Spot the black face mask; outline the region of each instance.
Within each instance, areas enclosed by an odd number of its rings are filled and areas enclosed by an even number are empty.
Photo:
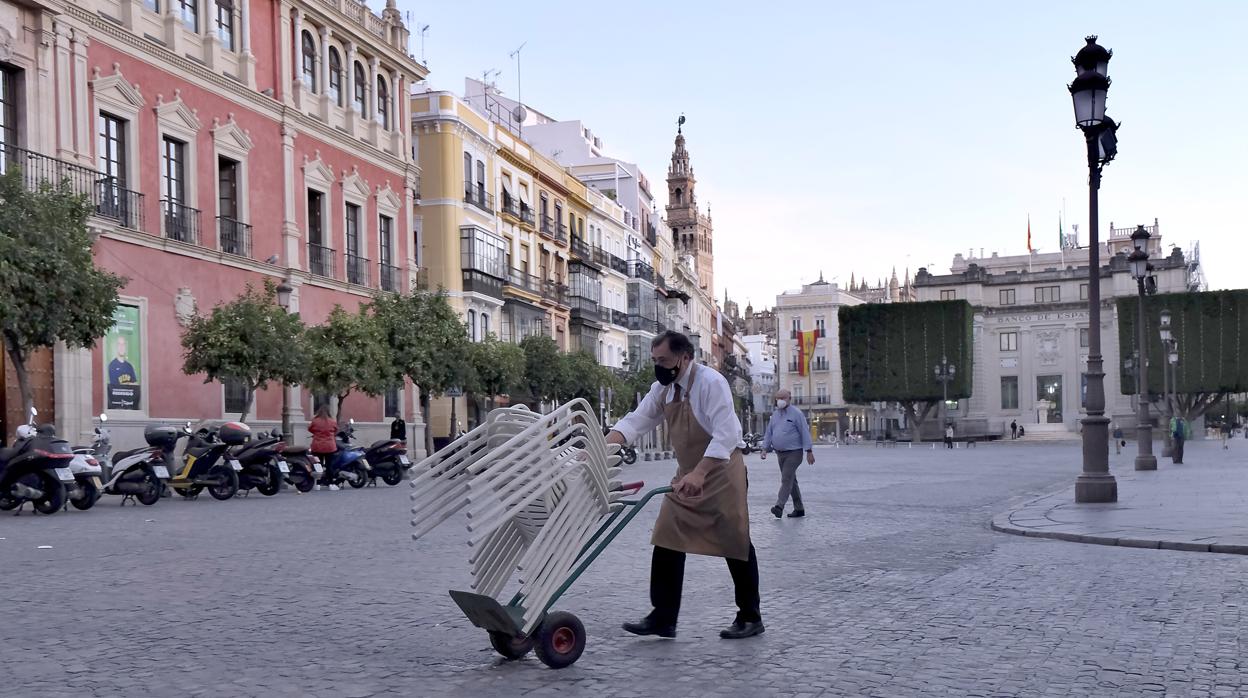
[[[667,386],[675,382],[679,375],[680,369],[679,365],[671,368],[665,368],[655,364],[654,369],[654,373],[657,381],[663,386]]]

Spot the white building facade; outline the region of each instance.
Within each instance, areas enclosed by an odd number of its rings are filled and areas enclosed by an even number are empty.
[[[1116,299],[1138,295],[1137,282],[1132,278],[1126,258],[1132,228],[1113,229],[1102,251],[1100,328],[1089,328],[1087,250],[1005,257],[967,258],[956,254],[949,274],[937,276],[922,268],[914,279],[919,301],[966,299],[973,307],[974,370],[972,396],[951,407],[949,415],[960,435],[1003,435],[1013,421],[1031,433],[1074,436],[1085,413],[1087,359],[1090,331],[1100,332],[1105,375],[1106,416],[1125,429],[1135,426],[1136,397],[1122,394],[1120,372],[1136,347],[1119,345]],[[1159,294],[1195,290],[1199,284],[1198,263],[1176,247],[1164,253],[1157,225],[1148,226],[1150,255]]]

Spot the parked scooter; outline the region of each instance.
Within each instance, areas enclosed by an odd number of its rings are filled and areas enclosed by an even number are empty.
[[[164,484],[169,478],[169,470],[161,449],[168,438],[170,428],[150,426],[143,431],[147,446],[112,454],[110,465],[103,469],[103,493],[122,496],[122,506],[129,500],[136,500],[147,507],[158,502],[164,490]],[[108,417],[101,415],[101,426],[96,428],[92,447],[75,449],[78,453],[91,452],[98,462],[109,464],[108,456],[111,452],[111,434],[104,425]]]
[[[371,470],[369,479],[374,482],[378,476],[388,485],[394,486],[401,482],[406,471],[412,467],[411,461],[406,454],[406,449],[403,441],[395,439],[384,439],[375,442],[365,450],[365,457]],[[353,420],[341,432],[348,442],[354,440]]]
[[[762,439],[762,436],[758,434],[748,433],[744,435],[743,439],[745,446],[742,450],[743,455],[748,455],[758,450]]]
[[[31,502],[37,513],[54,514],[64,506],[67,484],[75,481],[68,464],[73,458],[72,450],[66,441],[56,438],[54,430],[44,429],[42,433],[33,426],[37,411],[32,407],[29,414],[29,423],[18,427],[13,447],[0,449],[0,510],[6,511],[20,508],[25,502]]]
[[[242,465],[227,454],[230,447],[245,444],[250,437],[250,428],[241,422],[228,422],[219,426],[204,426],[192,433],[189,422],[182,434],[176,435],[174,441],[184,435],[188,438],[180,467],[169,484],[177,493],[189,499],[196,498],[205,488],[214,499],[222,501],[232,498],[239,489],[238,472],[242,470]],[[166,458],[173,463],[173,444],[165,452]]]
[[[73,448],[74,454],[69,466],[74,478],[74,483],[67,485],[67,505],[71,504],[77,509],[86,511],[91,508],[103,494],[102,468],[99,461],[94,454],[94,449]]]
[[[324,469],[318,458],[312,455],[307,446],[292,446],[288,445],[283,452],[289,471],[286,475],[285,479],[287,483],[304,493],[311,491],[324,473]]]
[[[325,474],[320,484],[327,485],[339,485],[345,482],[357,489],[362,488],[367,484],[370,476],[370,467],[365,456],[365,449],[349,443],[347,430],[354,426],[353,419],[337,433],[337,450],[326,465]]]
[[[233,449],[229,456],[243,466],[238,473],[239,489],[245,491],[256,489],[265,496],[272,496],[279,492],[284,478],[289,472],[289,466],[282,454],[286,445],[279,430],[275,429],[271,432],[260,432],[255,439]]]

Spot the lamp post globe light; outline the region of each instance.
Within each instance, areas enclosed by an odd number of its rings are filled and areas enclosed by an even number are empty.
[[[289,395],[290,387],[283,382],[282,387],[281,428],[283,440],[288,444],[293,444]],[[289,312],[290,304],[293,288],[286,280],[282,280],[276,288],[277,302],[284,312]]]
[[[1170,400],[1171,390],[1170,362],[1163,358],[1163,385],[1161,415],[1164,426],[1166,418],[1174,414],[1174,403]],[[1171,314],[1168,309],[1163,309],[1159,315],[1159,331],[1164,357],[1168,357],[1173,339],[1170,326]],[[1168,457],[1172,455],[1172,447],[1171,434],[1169,428],[1163,428],[1162,457]]]
[[[1144,302],[1148,285],[1147,281],[1152,267],[1148,264],[1149,255],[1147,246],[1150,235],[1141,224],[1132,235],[1131,239],[1134,245],[1134,250],[1127,258],[1133,278],[1137,281],[1138,294],[1137,333],[1137,351],[1139,358],[1136,364],[1138,396],[1138,451],[1134,465],[1136,470],[1157,470],[1157,460],[1152,451],[1152,426],[1148,400],[1147,373],[1148,369]]]
[[[1103,166],[1113,160],[1117,153],[1116,123],[1105,114],[1109,86],[1108,65],[1113,53],[1096,43],[1097,36],[1088,36],[1084,47],[1071,59],[1078,75],[1068,87],[1073,103],[1076,127],[1084,133],[1089,174],[1089,252],[1088,275],[1089,339],[1087,370],[1086,416],[1082,421],[1083,455],[1082,472],[1075,482],[1075,502],[1117,502],[1116,480],[1109,472],[1108,460],[1109,442],[1109,419],[1105,417],[1104,371],[1101,344],[1100,251],[1098,220],[1098,196]]]

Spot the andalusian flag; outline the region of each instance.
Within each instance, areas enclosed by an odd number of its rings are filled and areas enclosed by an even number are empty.
[[[810,372],[810,366],[815,350],[818,334],[817,330],[799,331],[799,376],[807,376]]]

